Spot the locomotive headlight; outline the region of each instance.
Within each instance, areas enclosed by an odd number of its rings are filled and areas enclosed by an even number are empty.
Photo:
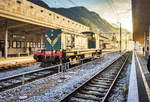
[[[53,37],[54,36],[52,32],[51,37]]]

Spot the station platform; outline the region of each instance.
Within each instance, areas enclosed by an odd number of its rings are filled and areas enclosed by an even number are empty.
[[[36,61],[34,60],[33,56],[26,56],[24,57],[11,57],[6,59],[4,58],[0,58],[0,68],[8,67],[20,65],[19,64],[31,63]]]
[[[145,56],[143,55],[142,51],[134,51],[132,58],[132,62],[130,75],[129,86],[128,98],[128,102],[150,102],[150,74],[147,68],[147,60]]]

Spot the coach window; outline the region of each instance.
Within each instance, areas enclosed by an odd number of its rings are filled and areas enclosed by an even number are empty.
[[[37,42],[35,42],[35,48],[37,48]]]
[[[31,41],[29,46],[32,48],[33,46],[32,47],[32,43]]]
[[[34,44],[34,48],[36,48],[36,41]]]
[[[36,48],[38,48],[38,41],[36,44]]]
[[[25,48],[25,42],[21,42],[21,47],[24,48]]]
[[[32,48],[34,48],[34,41],[32,44]]]
[[[25,44],[28,42],[24,41],[24,47],[25,49],[27,45]]]
[[[33,47],[37,48],[37,43],[35,41],[35,46]]]
[[[8,41],[7,46],[9,49],[10,47],[10,41]]]
[[[35,41],[35,49],[37,47],[37,43]]]
[[[32,45],[33,48],[35,48],[35,42],[33,42]]]
[[[36,48],[36,42],[34,42],[34,48]]]
[[[15,48],[16,48],[16,41],[13,41],[13,43],[12,47]]]
[[[17,41],[16,46],[17,48],[21,48],[21,42],[19,41]]]
[[[27,42],[26,47],[29,48],[29,42]]]
[[[38,46],[39,49],[41,47],[41,43],[39,41]]]
[[[36,43],[34,41],[33,46],[35,49],[36,47]]]

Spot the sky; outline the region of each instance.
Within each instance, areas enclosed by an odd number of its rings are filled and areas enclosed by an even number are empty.
[[[42,0],[45,1],[50,7],[61,8],[59,7],[67,8],[77,6],[83,6],[90,10],[91,11],[93,11],[97,13],[103,18],[109,22],[111,24],[116,25],[114,26],[119,27],[120,24],[118,23],[121,23],[122,27],[127,29],[132,32],[132,22],[131,5],[131,0]]]

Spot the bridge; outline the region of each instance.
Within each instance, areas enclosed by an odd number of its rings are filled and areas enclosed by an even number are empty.
[[[22,39],[24,36],[28,39],[29,38],[30,40],[35,40],[36,37],[40,38],[39,41],[43,42],[43,38],[46,29],[62,29],[63,32],[71,33],[75,34],[80,33],[84,31],[89,31],[89,27],[86,26],[68,18],[56,13],[44,8],[32,3],[27,0],[0,0],[0,40],[6,39],[5,40],[5,56],[7,59],[7,52],[8,54],[7,47],[8,49],[9,45],[13,45],[12,43],[8,44],[8,40],[12,41],[11,37],[13,36],[15,41],[15,37],[21,36]],[[34,35],[34,38],[33,36],[30,35]],[[32,36],[32,39],[31,38]]]

